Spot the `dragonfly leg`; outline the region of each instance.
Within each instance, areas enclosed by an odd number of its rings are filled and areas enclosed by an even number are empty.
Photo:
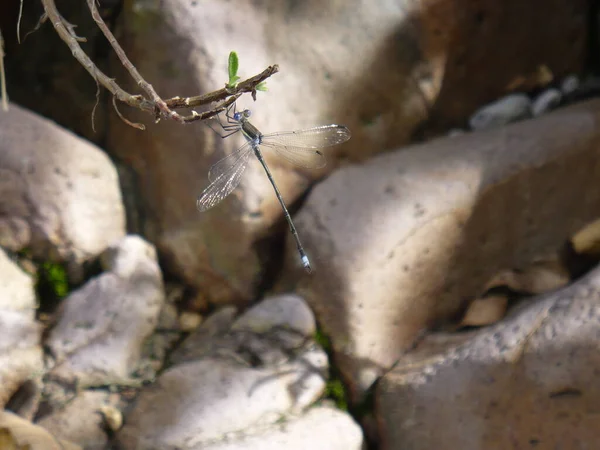
[[[238,122],[234,120],[230,114],[232,107],[235,115],[235,102],[228,107],[225,114],[227,118],[227,124],[223,123],[219,114],[216,117],[217,122],[221,128],[225,133],[225,135],[219,131],[212,126],[211,126],[210,122],[206,122],[209,127],[210,128],[223,139],[224,139],[236,133],[240,130],[240,126]]]
[[[239,122],[234,119],[235,113],[236,115],[237,109],[236,102],[233,103],[233,104],[228,107],[226,112],[225,115],[227,119],[228,124],[236,124]],[[231,114],[231,110],[233,107],[233,114]]]

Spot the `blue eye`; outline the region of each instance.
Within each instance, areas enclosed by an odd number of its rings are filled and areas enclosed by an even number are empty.
[[[251,111],[248,109],[247,109],[243,111],[244,117],[245,117],[247,118],[251,116]]]
[[[241,113],[239,112],[235,112],[237,113],[234,113],[233,117],[235,121],[240,121],[241,117]]]

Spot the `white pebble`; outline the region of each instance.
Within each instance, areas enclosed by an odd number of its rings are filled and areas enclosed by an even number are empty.
[[[194,330],[199,327],[203,320],[203,316],[197,313],[184,311],[179,317],[179,326],[180,330],[186,332],[190,332]]]
[[[562,100],[562,93],[557,89],[551,88],[544,91],[537,96],[534,100],[531,108],[533,116],[536,117],[541,115],[559,106]]]
[[[531,100],[524,94],[511,94],[483,107],[473,114],[469,120],[470,127],[474,130],[479,130],[492,128],[502,126],[507,124],[513,122],[530,117],[531,113]]]
[[[569,75],[563,80],[561,84],[560,89],[563,95],[567,95],[571,94],[577,90],[580,86],[580,82],[579,78],[575,75]]]

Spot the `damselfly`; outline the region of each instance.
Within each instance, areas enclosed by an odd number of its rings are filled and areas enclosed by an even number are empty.
[[[351,136],[349,129],[341,125],[329,125],[294,131],[263,134],[253,125],[248,121],[252,111],[246,109],[240,112],[226,113],[227,124],[221,124],[222,128],[229,133],[225,137],[241,131],[247,142],[229,155],[214,164],[209,171],[208,178],[211,183],[200,195],[197,200],[197,208],[201,211],[207,210],[218,204],[234,190],[238,185],[252,153],[256,156],[264,169],[277,197],[296,243],[303,266],[310,274],[311,268],[309,259],[301,243],[296,229],[282,197],[261,152],[260,147],[272,148],[278,154],[289,161],[299,166],[307,168],[320,168],[326,165],[326,158],[320,149],[346,142]]]

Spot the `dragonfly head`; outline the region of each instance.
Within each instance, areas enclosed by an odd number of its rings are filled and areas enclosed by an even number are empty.
[[[246,109],[240,112],[236,112],[233,116],[234,120],[240,122],[238,121],[249,118],[251,115],[251,111],[248,109]]]

